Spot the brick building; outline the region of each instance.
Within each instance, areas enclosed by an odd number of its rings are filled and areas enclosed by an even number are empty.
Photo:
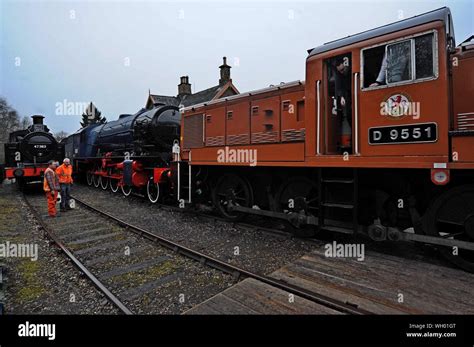
[[[239,92],[232,82],[230,70],[232,67],[227,64],[226,57],[223,57],[223,64],[219,66],[220,72],[219,84],[204,90],[192,93],[191,86],[189,82],[189,76],[180,76],[180,83],[178,86],[178,92],[177,96],[170,96],[151,94],[150,92],[146,104],[146,108],[151,109],[155,105],[164,104],[168,105],[181,106],[185,107],[224,97],[239,94]]]

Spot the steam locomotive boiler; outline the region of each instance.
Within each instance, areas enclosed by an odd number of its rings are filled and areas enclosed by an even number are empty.
[[[69,137],[66,141],[66,154],[72,158],[77,172],[85,174],[87,183],[96,187],[101,186],[105,191],[109,186],[114,193],[121,189],[124,195],[128,196],[133,189],[145,191],[151,202],[157,202],[161,192],[169,182],[166,174],[169,172],[172,144],[179,141],[181,119],[179,110],[176,106],[160,105],[151,109],[143,109],[133,115],[129,114],[120,115],[118,119],[101,125],[94,124],[82,129]]]

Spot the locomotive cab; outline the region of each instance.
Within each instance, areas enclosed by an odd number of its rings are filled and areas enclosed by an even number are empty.
[[[382,162],[392,162],[404,167],[423,166],[428,167],[434,162],[446,163],[449,159],[449,143],[447,137],[439,134],[448,134],[450,121],[449,94],[449,51],[445,48],[454,41],[449,9],[440,9],[426,14],[325,44],[312,50],[307,60],[306,95],[314,96],[309,103],[307,120],[312,123],[309,129],[315,129],[314,142],[307,143],[306,155],[312,157],[338,155],[346,153],[373,166],[381,166]]]

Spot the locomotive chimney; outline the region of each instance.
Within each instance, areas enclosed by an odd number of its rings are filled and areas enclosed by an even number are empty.
[[[227,65],[227,61],[226,57],[223,57],[223,64],[219,67],[220,69],[220,75],[219,84],[222,85],[230,81],[231,81],[230,74],[230,72],[231,66]]]
[[[187,76],[182,76],[180,77],[181,81],[180,84],[178,86],[178,96],[190,95],[191,93],[191,85],[189,82],[189,77]]]
[[[34,115],[30,117],[33,119],[33,125],[43,125],[43,119],[46,117],[39,115]]]

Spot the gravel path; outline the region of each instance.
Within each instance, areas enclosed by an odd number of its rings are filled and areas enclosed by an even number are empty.
[[[22,245],[32,245],[28,254],[33,257],[13,257],[11,251],[8,257],[3,257],[0,253],[0,261],[4,266],[3,276],[5,296],[5,314],[118,314],[117,309],[109,303],[105,296],[92,285],[58,248],[51,247],[48,239],[43,235],[28,208],[14,185],[4,184],[0,186],[0,247]],[[35,252],[37,246],[37,260],[32,262]],[[46,206],[46,198],[43,202]]]
[[[125,197],[119,192],[115,193],[77,184],[73,189],[72,194],[95,207],[99,208],[125,220],[130,223],[219,259],[261,274],[268,274],[311,251],[316,245],[303,240],[278,236],[264,232],[233,227],[231,223],[213,221],[189,214],[161,209],[142,198],[133,196]]]

